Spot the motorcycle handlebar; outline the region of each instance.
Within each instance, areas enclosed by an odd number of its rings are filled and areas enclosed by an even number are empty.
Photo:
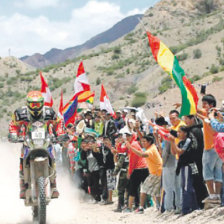
[[[24,141],[24,139],[18,139],[17,142],[19,143],[23,143]]]

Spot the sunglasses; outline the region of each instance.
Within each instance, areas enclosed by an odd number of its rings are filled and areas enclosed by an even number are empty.
[[[42,106],[42,103],[38,102],[31,102],[30,104],[29,102],[29,107],[34,108],[38,108]]]

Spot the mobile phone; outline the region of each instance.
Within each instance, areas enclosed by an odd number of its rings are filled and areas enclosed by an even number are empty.
[[[177,138],[178,136],[177,135],[177,131],[173,130],[171,130],[170,133],[171,135]]]
[[[202,94],[206,94],[206,85],[204,83],[202,86],[201,84],[201,89],[200,93]]]

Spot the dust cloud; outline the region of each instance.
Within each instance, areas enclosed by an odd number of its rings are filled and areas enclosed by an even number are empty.
[[[155,207],[151,207],[145,210],[144,214],[140,215],[136,214],[133,212],[129,214],[121,213],[114,213],[112,209],[115,209],[117,198],[114,198],[115,203],[111,205],[101,206],[103,205],[88,203],[89,202],[81,203],[79,199],[80,193],[75,188],[66,174],[61,171],[60,166],[57,174],[57,182],[60,195],[59,199],[52,200],[47,208],[47,224],[115,224],[123,224],[127,223],[132,224],[140,223],[179,224],[183,224],[187,223],[196,224],[202,224],[206,223],[219,224],[223,223],[224,211],[224,207],[218,207],[208,210],[196,210],[188,215],[182,216],[172,215],[168,213],[161,213],[157,211]],[[19,200],[19,178],[18,174],[19,168],[19,158],[21,145],[17,144],[12,144],[4,142],[5,143],[0,143],[0,224],[32,224],[32,215],[30,207],[25,207],[23,200]]]
[[[0,224],[32,224],[32,212],[31,207],[25,207],[23,200],[19,199],[19,160],[21,144],[14,144],[6,142],[0,142]],[[53,199],[47,207],[47,223],[50,224],[68,223],[69,224],[76,223],[79,211],[79,200],[78,198],[80,194],[75,188],[67,174],[63,173],[62,169],[57,170],[57,182],[60,195],[59,199]]]

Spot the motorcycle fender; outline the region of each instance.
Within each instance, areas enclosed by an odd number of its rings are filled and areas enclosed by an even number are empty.
[[[38,157],[34,159],[34,169],[35,177],[36,179],[42,176],[46,178],[49,176],[49,161],[47,157]]]

